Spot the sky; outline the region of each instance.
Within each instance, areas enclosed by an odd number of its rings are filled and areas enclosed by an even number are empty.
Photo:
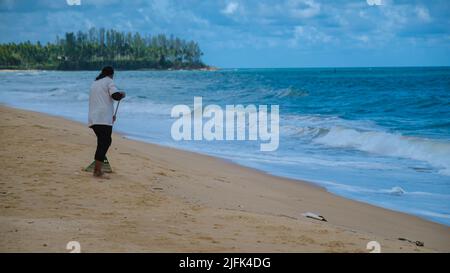
[[[92,27],[102,27],[153,35],[161,33],[172,34],[181,38],[197,41],[204,53],[203,60],[207,64],[225,68],[307,67],[446,66],[450,66],[450,0],[261,0],[54,0],[0,0],[0,42],[40,41],[44,42],[55,41],[56,34],[62,36],[66,32],[85,31]]]

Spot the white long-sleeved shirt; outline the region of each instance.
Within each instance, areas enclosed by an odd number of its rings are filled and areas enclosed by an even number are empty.
[[[88,126],[97,125],[111,125],[112,127],[113,122],[114,106],[112,97],[111,97],[113,93],[119,92],[115,85],[113,81],[110,77],[105,77],[101,79],[94,81],[91,86],[90,92],[89,103]]]

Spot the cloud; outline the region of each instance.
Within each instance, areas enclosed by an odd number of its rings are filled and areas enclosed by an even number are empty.
[[[431,21],[431,17],[427,8],[421,6],[417,6],[415,9],[415,11],[419,19],[424,22],[429,22]]]
[[[288,11],[293,17],[298,18],[310,18],[315,16],[319,14],[321,9],[321,4],[316,2],[313,0],[288,0],[287,3],[287,9]]]
[[[14,0],[3,0],[1,1],[0,2],[0,8],[3,9],[10,10],[14,8]]]
[[[381,0],[366,0],[367,4],[371,6],[381,6],[383,3],[383,1]]]
[[[81,4],[84,5],[104,6],[107,6],[116,5],[120,4],[120,0],[81,0]],[[132,4],[134,4],[138,1],[128,1],[131,2],[135,2]],[[51,0],[53,1],[55,0]]]
[[[236,12],[239,6],[239,4],[235,2],[229,2],[226,6],[221,12],[227,15],[230,15]]]
[[[311,26],[296,26],[293,31],[293,38],[289,42],[289,47],[305,46],[317,44],[324,44],[332,42],[333,39],[332,36],[322,32],[315,27]]]
[[[94,26],[94,24],[87,17],[80,13],[72,11],[67,12],[63,11],[57,11],[55,12],[48,12],[46,15],[46,22],[57,30],[58,34],[61,34],[66,31],[73,31],[84,30]]]
[[[256,10],[254,17],[262,17],[275,19],[280,20],[284,20],[288,19],[297,21],[300,19],[310,19],[320,14],[321,10],[322,4],[317,1],[313,0],[285,0],[281,1],[276,1],[272,2],[266,1],[260,1],[250,10]]]
[[[81,5],[81,0],[66,0],[66,3],[69,5]]]
[[[368,43],[370,39],[369,38],[367,35],[358,35],[360,36],[356,36],[355,38],[360,41],[364,43]]]

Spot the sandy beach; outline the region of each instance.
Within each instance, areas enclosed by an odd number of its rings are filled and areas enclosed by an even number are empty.
[[[338,197],[309,183],[276,177],[208,156],[130,140],[115,133],[108,157],[114,171],[107,180],[99,180],[81,169],[91,162],[96,143],[95,135],[86,125],[56,117],[0,106],[0,133],[2,141],[0,148],[2,170],[0,177],[0,252],[67,252],[66,243],[74,240],[80,242],[82,252],[370,252],[366,248],[368,241],[379,241],[382,252],[450,252],[450,228],[409,215]],[[301,216],[306,212],[313,212],[323,215],[329,222],[322,222]],[[397,239],[400,237],[425,242],[423,248]]]

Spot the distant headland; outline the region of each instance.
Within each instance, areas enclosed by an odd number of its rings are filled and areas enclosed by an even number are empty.
[[[92,28],[86,32],[79,31],[75,33],[71,32],[65,34],[64,38],[56,37],[56,42],[43,45],[39,41],[35,43],[29,42],[0,44],[0,69],[21,70],[25,69],[30,70],[97,70],[106,65],[110,65],[119,70],[139,70],[143,69],[154,70],[217,70],[217,68],[204,64],[200,58],[203,54],[197,42],[184,40],[172,35],[168,37],[163,34],[152,36],[142,36],[138,33],[122,32],[111,29],[100,29]]]

